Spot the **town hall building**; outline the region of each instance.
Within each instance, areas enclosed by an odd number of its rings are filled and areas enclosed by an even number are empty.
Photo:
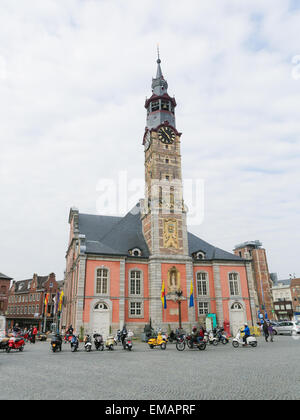
[[[178,327],[179,321],[187,331],[195,324],[205,325],[207,314],[215,314],[218,325],[227,325],[233,333],[246,322],[250,325],[256,325],[256,309],[257,301],[251,264],[249,260],[215,247],[189,232],[186,219],[186,209],[182,193],[181,148],[182,135],[177,129],[175,119],[176,100],[168,95],[168,86],[161,69],[161,61],[158,57],[156,78],[152,79],[152,95],[145,103],[147,123],[143,138],[145,162],[145,197],[124,217],[85,214],[72,207],[69,214],[70,234],[67,252],[64,290],[65,296],[65,305],[63,313],[63,326],[72,324],[78,334],[83,327],[86,333],[97,331],[105,335],[125,325],[137,333],[143,331],[145,324],[151,323],[154,328],[159,327],[165,329]],[[166,297],[166,308],[162,305],[161,295],[164,286]],[[193,291],[194,306],[189,306],[191,286]]]

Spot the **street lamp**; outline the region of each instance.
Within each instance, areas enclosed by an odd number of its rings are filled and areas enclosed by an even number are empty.
[[[181,312],[181,303],[183,299],[184,301],[183,293],[181,289],[179,289],[175,291],[174,301],[177,303],[178,303],[179,317],[179,328],[181,331],[182,327]]]

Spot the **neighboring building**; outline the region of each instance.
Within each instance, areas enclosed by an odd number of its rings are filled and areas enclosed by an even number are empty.
[[[215,314],[219,325],[229,324],[233,333],[246,322],[256,324],[255,288],[250,261],[211,245],[187,230],[185,207],[182,194],[181,155],[180,149],[181,135],[177,130],[175,122],[176,101],[167,94],[168,85],[162,74],[159,58],[157,59],[157,76],[152,80],[152,96],[146,100],[147,124],[143,139],[145,158],[145,198],[124,217],[118,217],[83,214],[77,208],[71,208],[69,216],[70,232],[69,243],[66,256],[65,289],[65,305],[62,324],[67,325],[72,324],[78,334],[81,327],[89,332],[98,331],[105,335],[110,331],[122,327],[124,323],[138,333],[151,321],[152,327],[177,328],[179,321],[179,307],[177,300],[181,292],[181,321],[184,328],[189,329],[195,323],[205,324],[206,314]],[[195,306],[189,308],[190,285],[193,284]],[[161,297],[163,283],[166,291],[167,308],[163,309]]]
[[[47,276],[39,276],[35,273],[31,279],[14,281],[9,291],[8,297],[7,320],[7,328],[12,328],[17,322],[20,327],[28,327],[31,325],[36,325],[40,331],[45,328],[45,330],[49,330],[52,322],[54,322],[53,310],[54,308],[53,299],[60,288],[64,285],[56,281],[55,273],[52,273]],[[44,304],[46,293],[49,293],[48,303],[46,312],[47,316],[45,318],[45,311]]]
[[[257,305],[257,309],[265,316],[265,311],[269,319],[272,319],[274,316],[274,308],[272,292],[272,282],[268,267],[266,252],[262,245],[260,241],[256,240],[257,241],[248,241],[238,245],[237,244],[234,250],[234,253],[242,258],[244,258],[251,262],[254,278],[255,285],[255,289],[258,299]]]
[[[293,310],[291,290],[290,284],[292,280],[288,279],[286,280],[278,280],[273,284],[272,291],[274,306],[274,312],[277,320],[284,320],[293,318]]]
[[[293,306],[294,315],[298,317],[300,316],[300,278],[292,278],[290,283],[291,297],[292,302]]]
[[[10,285],[12,278],[9,277],[1,273],[0,274],[0,315],[5,315],[7,310],[8,300],[8,293]]]

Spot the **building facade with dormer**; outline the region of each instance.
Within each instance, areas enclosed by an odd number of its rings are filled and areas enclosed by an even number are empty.
[[[145,101],[146,114],[146,128],[142,138],[145,160],[145,197],[124,217],[85,214],[72,207],[69,214],[70,233],[66,259],[65,286],[65,305],[63,313],[63,325],[72,324],[77,333],[82,326],[88,332],[100,331],[105,335],[125,325],[136,331],[142,331],[145,325],[151,323],[153,327],[178,327],[180,306],[181,325],[187,329],[198,323],[204,324],[207,314],[215,314],[219,325],[229,324],[232,332],[245,323],[256,324],[256,297],[251,261],[211,245],[188,231],[185,205],[182,190],[181,149],[182,134],[177,130],[175,116],[176,100],[168,95],[168,86],[161,69],[161,62],[158,57],[156,77],[152,79],[152,96]],[[167,308],[163,308],[161,297],[163,284],[166,292]],[[194,306],[189,306],[191,283],[193,288]]]

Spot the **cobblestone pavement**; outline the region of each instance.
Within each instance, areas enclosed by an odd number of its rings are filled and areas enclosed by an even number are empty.
[[[186,349],[181,352],[177,351],[174,344],[168,344],[166,351],[148,348],[147,343],[134,343],[133,352],[124,351],[119,344],[113,352],[106,351],[86,353],[81,343],[79,352],[71,353],[69,345],[64,344],[62,353],[52,353],[48,342],[32,344],[27,344],[23,353],[13,351],[8,354],[0,350],[0,376],[1,380],[0,399],[20,400],[55,399],[123,399],[127,400],[150,399],[168,400],[201,399],[300,399],[300,341],[290,337],[276,336],[274,343],[266,343],[263,338],[259,338],[258,348],[242,348],[234,349],[231,343],[225,346],[220,344],[216,347],[210,346],[204,351]]]

